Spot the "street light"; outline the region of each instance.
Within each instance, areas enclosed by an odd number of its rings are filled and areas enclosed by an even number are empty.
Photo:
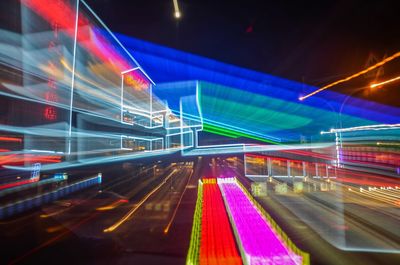
[[[174,14],[175,18],[178,19],[181,17],[181,13],[178,11],[177,10]]]
[[[174,15],[176,19],[177,19],[181,18],[181,14],[182,15],[179,9],[178,1],[177,0],[173,0],[174,10]]]

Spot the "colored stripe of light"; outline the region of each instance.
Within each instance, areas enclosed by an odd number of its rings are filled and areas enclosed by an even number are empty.
[[[0,141],[13,142],[22,142],[22,139],[20,138],[14,137],[10,137],[2,136],[1,138],[0,136]]]
[[[235,243],[234,235],[229,222],[228,216],[226,212],[221,194],[215,179],[213,180],[204,181],[203,188],[203,197],[202,220],[199,263],[202,265],[209,264],[242,264],[241,258]]]
[[[278,142],[267,139],[260,137],[255,136],[237,131],[225,128],[219,126],[215,126],[208,123],[204,123],[203,126],[203,131],[208,132],[225,136],[233,138],[243,137],[252,139],[264,142],[276,144]]]
[[[257,210],[246,195],[238,185],[231,180],[218,180],[221,191],[224,197],[229,212],[232,218],[242,253],[246,260],[245,264],[286,264],[288,265],[301,264],[302,260],[301,257],[294,254],[286,247],[266,221]]]
[[[186,262],[187,265],[191,265],[198,264],[199,262],[199,252],[200,240],[201,222],[202,212],[203,192],[203,188],[202,190],[203,185],[201,181],[199,179],[198,190],[197,198],[196,202],[196,206],[194,214],[192,230],[190,243],[187,257]]]

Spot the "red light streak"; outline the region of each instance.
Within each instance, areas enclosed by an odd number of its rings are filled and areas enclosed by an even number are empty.
[[[28,179],[16,182],[9,183],[1,185],[0,186],[0,190],[1,190],[14,187],[20,186],[36,182],[40,181],[39,180],[39,178],[35,178],[31,179]]]
[[[221,193],[215,179],[211,179],[207,178],[206,180],[203,185],[203,199],[202,222],[201,231],[200,254],[199,260],[201,264],[242,264],[241,258],[236,246],[235,241],[228,217],[225,208]]]
[[[20,138],[14,137],[10,137],[2,136],[4,137],[0,137],[0,141],[13,142],[22,142],[22,139]]]
[[[61,162],[61,157],[59,156],[48,156],[40,155],[20,154],[11,154],[13,155],[0,156],[0,165],[22,165],[26,163],[26,162],[37,163],[57,163]]]
[[[12,150],[6,149],[0,149],[0,152],[8,152]]]

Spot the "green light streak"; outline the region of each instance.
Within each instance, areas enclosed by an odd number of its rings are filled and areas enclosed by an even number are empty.
[[[204,123],[203,126],[203,131],[228,137],[233,138],[243,137],[253,139],[259,141],[276,144],[278,144],[279,143],[268,139],[267,139],[260,137],[255,136],[237,131],[213,125],[208,123]]]

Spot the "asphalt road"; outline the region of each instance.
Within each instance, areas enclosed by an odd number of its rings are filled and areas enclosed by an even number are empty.
[[[0,246],[2,250],[0,264],[184,264],[189,244],[197,192],[197,181],[202,176],[238,176],[245,186],[250,187],[250,180],[243,177],[240,163],[235,167],[221,159],[199,159],[193,163],[176,163],[161,165],[154,164],[142,167],[138,170],[115,172],[110,177],[105,174],[102,186],[89,188],[71,195],[66,198],[7,220],[0,221]],[[367,201],[347,192],[337,193],[321,192],[304,195],[287,194],[281,195],[271,193],[266,197],[259,197],[259,201],[298,247],[311,254],[311,265],[348,264],[354,265],[391,264],[400,264],[400,255],[396,254],[338,248],[340,244],[349,248],[356,246],[360,248],[372,242],[376,248],[398,247],[398,208],[388,207],[383,209],[372,201]],[[115,228],[111,231],[107,231],[111,227]]]
[[[0,223],[1,231],[1,249],[6,250],[1,259],[1,264],[38,264],[42,263],[73,264],[184,264],[190,239],[191,227],[197,192],[197,181],[202,172],[201,163],[194,164],[187,162],[153,168],[153,164],[132,175],[123,175],[109,179],[100,187],[94,187],[75,193],[64,199]],[[120,221],[128,213],[132,212],[132,208],[137,210],[112,232],[104,232],[105,229]]]

